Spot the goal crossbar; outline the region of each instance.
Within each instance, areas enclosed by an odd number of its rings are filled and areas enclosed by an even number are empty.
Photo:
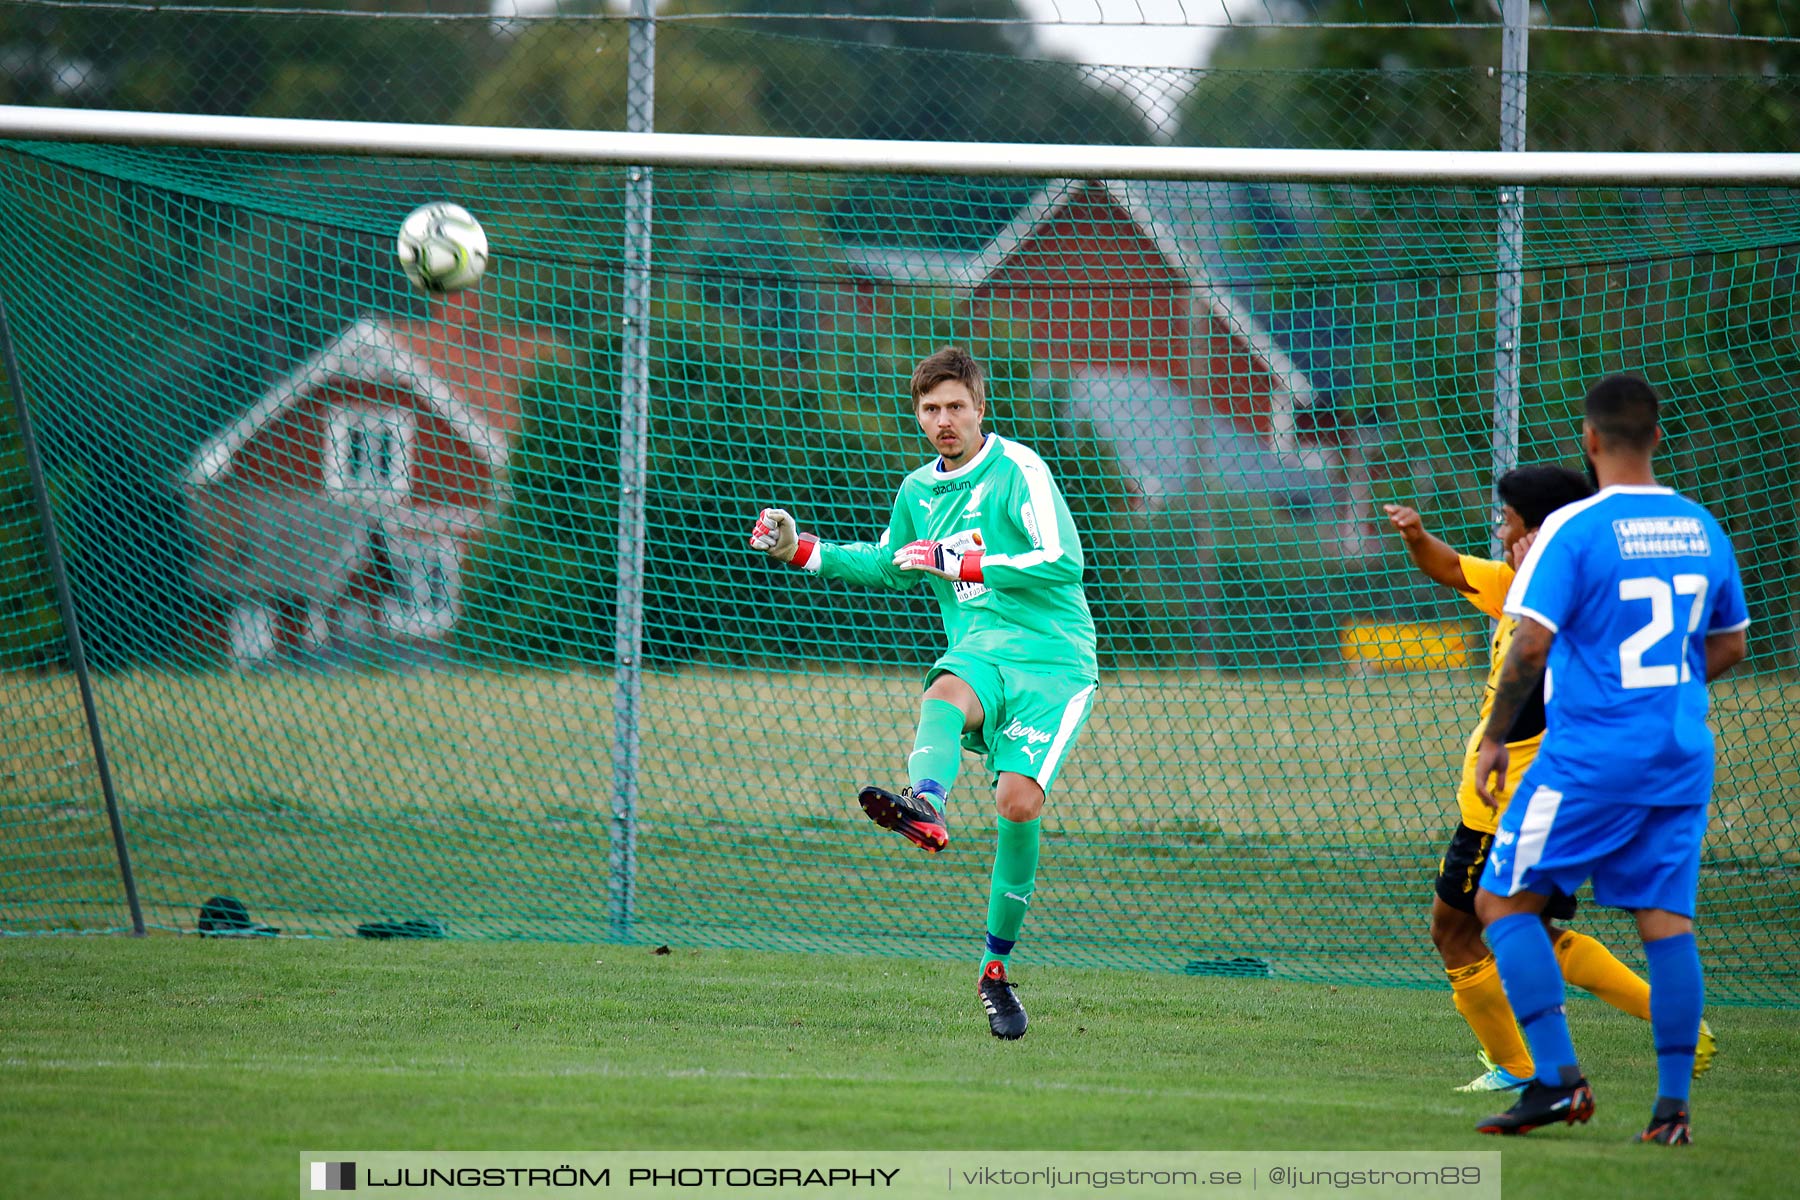
[[[0,106],[0,139],[172,146],[374,157],[441,158],[849,173],[1293,182],[1439,183],[1481,185],[1800,185],[1800,153],[1617,153],[1349,150],[935,142],[583,131],[223,116]]]

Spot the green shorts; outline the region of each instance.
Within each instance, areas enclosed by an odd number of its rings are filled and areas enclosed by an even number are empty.
[[[927,686],[939,676],[950,673],[969,685],[983,707],[984,719],[981,729],[963,734],[964,748],[983,757],[991,773],[1012,772],[1034,779],[1047,794],[1087,719],[1097,684],[1092,680],[1066,672],[1015,667],[951,651],[936,661],[926,680]]]

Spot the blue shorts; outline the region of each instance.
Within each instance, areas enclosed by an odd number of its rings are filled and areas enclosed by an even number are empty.
[[[1658,806],[1586,801],[1533,779],[1530,772],[1501,818],[1480,887],[1506,897],[1525,890],[1549,895],[1559,890],[1571,895],[1591,876],[1596,902],[1621,909],[1660,909],[1691,918],[1695,915],[1702,841],[1707,825],[1707,805]]]

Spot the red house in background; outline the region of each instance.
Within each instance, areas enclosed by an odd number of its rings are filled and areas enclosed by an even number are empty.
[[[461,573],[467,546],[495,518],[505,497],[508,452],[521,423],[519,395],[536,364],[558,349],[547,331],[527,328],[496,329],[483,324],[473,305],[451,300],[424,322],[360,319],[265,392],[255,405],[197,451],[185,480],[201,548],[195,580],[206,603],[198,643],[246,666],[301,652],[430,644],[453,629],[461,610]]]
[[[895,282],[940,284],[968,290],[978,338],[985,338],[985,324],[1000,321],[1029,331],[1031,356],[1070,380],[1084,375],[1153,377],[1192,401],[1197,411],[1227,416],[1280,451],[1293,449],[1296,414],[1312,406],[1312,384],[1268,334],[1225,290],[1214,285],[1200,264],[1169,241],[1158,223],[1119,186],[1092,180],[1059,182],[1042,191],[977,255],[952,259],[929,252],[847,249],[857,268]]]
[[[1023,332],[1031,354],[1066,386],[1074,408],[1112,442],[1152,508],[1171,493],[1212,485],[1265,495],[1273,502],[1334,526],[1330,539],[1345,557],[1363,557],[1383,547],[1367,516],[1374,511],[1366,429],[1343,430],[1318,409],[1314,384],[1263,324],[1205,270],[1208,249],[1183,226],[1201,227],[1216,240],[1204,193],[1152,206],[1153,189],[1096,180],[1063,180],[1044,189],[978,253],[969,256],[914,249],[848,247],[843,251],[856,270],[883,282],[956,288],[966,293],[974,341]]]

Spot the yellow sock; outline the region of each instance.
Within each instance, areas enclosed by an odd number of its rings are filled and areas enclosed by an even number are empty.
[[[1475,964],[1447,971],[1456,1008],[1467,1022],[1490,1060],[1518,1078],[1530,1078],[1534,1073],[1533,1062],[1505,995],[1494,957],[1490,954]]]
[[[1609,949],[1592,937],[1570,930],[1564,930],[1553,947],[1566,981],[1582,988],[1619,1010],[1644,1020],[1650,1020],[1650,985],[1613,955]]]

